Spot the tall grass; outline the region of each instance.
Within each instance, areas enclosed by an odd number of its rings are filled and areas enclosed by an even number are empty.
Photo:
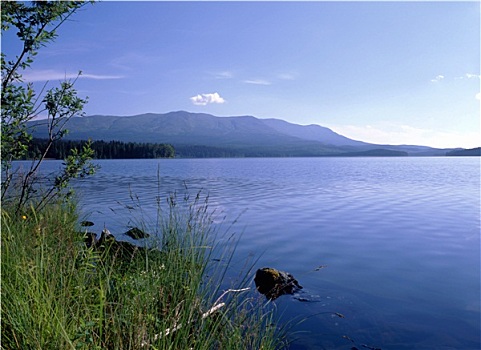
[[[142,250],[130,261],[123,260],[119,255],[110,254],[108,245],[102,251],[85,247],[83,233],[78,232],[76,208],[74,204],[52,205],[39,213],[32,209],[17,217],[7,208],[2,209],[2,237],[1,266],[2,270],[1,307],[1,349],[276,349],[285,346],[273,322],[273,315],[263,307],[261,298],[245,297],[244,289],[248,283],[247,278],[233,291],[225,292],[219,288],[226,266],[212,264],[211,255],[217,245],[206,203],[202,203],[199,196],[189,204],[177,202],[173,195],[159,222],[160,239],[159,248]],[[224,249],[224,258],[229,262],[233,246]]]

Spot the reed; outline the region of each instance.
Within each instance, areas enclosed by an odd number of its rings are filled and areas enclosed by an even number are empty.
[[[2,208],[2,246],[1,257],[2,279],[1,298],[2,336],[1,349],[248,349],[276,349],[284,347],[286,343],[275,324],[272,311],[265,307],[263,299],[248,291],[250,278],[245,277],[238,285],[226,290],[220,286],[226,285],[222,279],[229,265],[217,263],[218,259],[212,259],[213,252],[220,253],[223,261],[229,262],[235,249],[235,241],[219,247],[206,201],[198,195],[193,201],[187,198],[178,202],[175,195],[170,197],[166,209],[159,209],[158,227],[159,233],[158,249],[146,249],[127,262],[107,250],[88,249],[84,242],[84,233],[79,232],[76,204],[53,204],[40,212],[30,209],[20,215],[15,215],[13,210]]]

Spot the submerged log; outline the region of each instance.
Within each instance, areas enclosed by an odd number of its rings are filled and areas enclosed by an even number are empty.
[[[292,294],[298,290],[303,288],[293,276],[289,273],[272,268],[262,268],[257,270],[254,280],[257,289],[261,294],[265,295],[267,299],[273,300],[284,294]]]

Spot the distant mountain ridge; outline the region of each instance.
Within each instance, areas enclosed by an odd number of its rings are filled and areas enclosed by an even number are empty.
[[[437,155],[443,155],[452,149],[438,149],[422,146],[404,146],[376,145],[350,139],[336,133],[328,128],[317,125],[299,125],[276,119],[261,119],[251,116],[218,117],[208,114],[177,111],[163,114],[148,113],[134,116],[119,116],[97,115],[72,118],[68,124],[69,132],[65,139],[76,140],[84,140],[88,139],[109,141],[116,140],[126,142],[170,143],[175,147],[178,154],[182,156],[182,149],[192,149],[197,146],[207,149],[224,150],[225,156],[351,156]],[[46,126],[39,120],[30,123],[35,126],[34,137],[45,137],[47,133]]]
[[[336,133],[328,128],[313,124],[308,126],[294,124],[278,119],[263,119],[263,123],[272,128],[284,134],[312,141],[319,141],[323,143],[338,146],[365,146],[369,144],[367,143],[350,139]]]

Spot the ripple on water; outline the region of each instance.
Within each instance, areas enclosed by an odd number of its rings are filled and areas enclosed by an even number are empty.
[[[233,269],[245,267],[247,257],[256,256],[258,267],[271,266],[290,272],[296,277],[309,295],[318,295],[319,302],[306,303],[290,298],[281,297],[276,302],[283,311],[284,319],[307,318],[297,329],[308,333],[300,333],[292,349],[347,349],[354,344],[341,336],[346,335],[355,340],[358,348],[363,344],[389,349],[480,349],[480,313],[479,306],[480,284],[480,206],[479,189],[480,175],[479,158],[329,158],[297,159],[245,159],[134,161],[101,161],[102,169],[93,179],[78,182],[82,207],[98,222],[121,231],[136,214],[138,219],[149,216],[155,222],[156,198],[160,193],[163,202],[172,191],[196,193],[199,189],[210,196],[210,207],[219,211],[229,224],[240,216],[238,222],[230,229],[243,236],[237,248]],[[125,204],[132,204],[131,193],[141,208],[126,209]],[[330,317],[328,311],[341,312],[346,318]],[[328,265],[319,271],[312,271],[320,265]]]

